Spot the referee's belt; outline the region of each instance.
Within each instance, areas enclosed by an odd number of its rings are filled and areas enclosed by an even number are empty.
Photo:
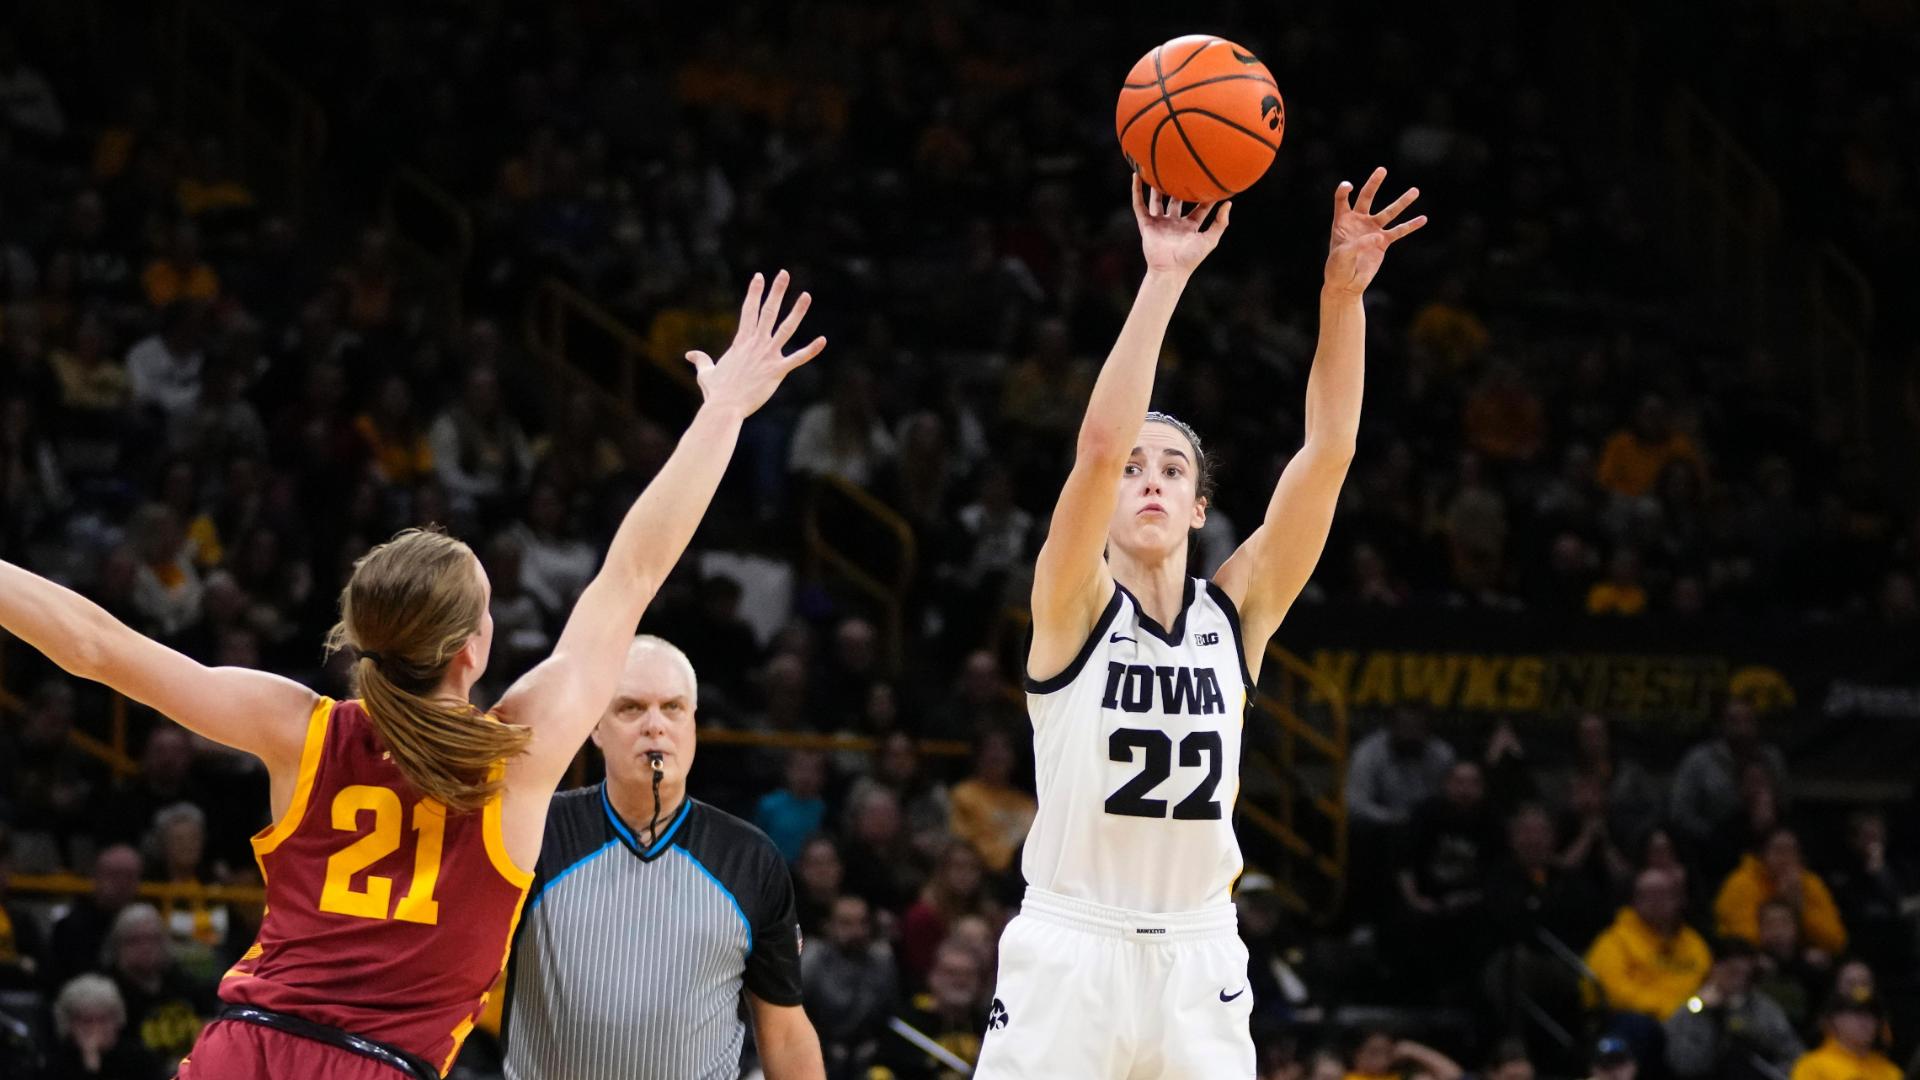
[[[357,1035],[342,1029],[289,1014],[248,1005],[223,1004],[214,1018],[255,1024],[335,1047],[387,1065],[416,1080],[441,1080],[438,1071],[422,1058],[396,1047]]]

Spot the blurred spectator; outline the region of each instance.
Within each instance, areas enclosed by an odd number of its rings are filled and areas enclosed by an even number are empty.
[[[44,681],[34,692],[19,723],[0,733],[0,755],[16,765],[10,777],[0,777],[0,798],[11,804],[15,824],[16,866],[34,872],[51,872],[79,865],[84,851],[92,844],[93,795],[104,779],[104,770],[71,742],[76,704],[73,684],[62,676]]]
[[[1606,914],[1595,901],[1606,894],[1606,880],[1596,883],[1585,875],[1584,859],[1561,855],[1557,850],[1553,820],[1543,807],[1531,803],[1520,806],[1506,821],[1506,850],[1487,876],[1487,909],[1490,925],[1504,942],[1531,943],[1536,932],[1543,930],[1574,947],[1592,939],[1602,925]]]
[[[1630,1047],[1623,1039],[1609,1036],[1598,1040],[1595,1047],[1591,1080],[1636,1080],[1638,1069],[1637,1062]]]
[[[1067,323],[1059,318],[1041,319],[1035,327],[1032,351],[1008,371],[1000,404],[1002,417],[1011,424],[1056,436],[1071,434],[1079,425],[1086,401],[1091,392],[1097,370],[1087,359],[1073,355]]]
[[[1734,696],[1723,705],[1720,736],[1697,745],[1684,756],[1674,772],[1669,801],[1670,820],[1684,842],[1703,849],[1725,825],[1736,817],[1742,808],[1742,769],[1751,761],[1763,766],[1774,782],[1775,791],[1784,787],[1786,776],[1785,760],[1778,747],[1761,741],[1759,715],[1751,702]]]
[[[892,953],[885,944],[874,939],[871,913],[865,900],[855,895],[836,899],[824,932],[810,940],[802,958],[802,981],[807,1013],[819,1033],[830,1076],[861,1076],[873,1058],[880,1040],[893,1037],[884,1027],[899,992]]]
[[[563,619],[600,565],[600,553],[580,536],[561,491],[551,484],[541,483],[529,493],[525,521],[509,527],[506,532],[522,549],[522,585],[538,601],[551,619]]]
[[[847,806],[848,834],[842,853],[845,865],[844,886],[847,892],[864,897],[875,910],[891,913],[901,912],[913,899],[921,885],[923,874],[912,859],[910,844],[903,828],[900,805],[891,791],[875,787]]]
[[[1740,939],[1723,939],[1715,950],[1714,965],[1699,991],[1665,1022],[1666,1060],[1677,1080],[1699,1080],[1710,1077],[1734,1080],[1767,1080],[1790,1068],[1806,1051],[1788,1018],[1769,997],[1753,991],[1754,947]]]
[[[1847,944],[1847,934],[1834,901],[1824,882],[1803,864],[1799,839],[1792,829],[1780,825],[1771,831],[1753,853],[1747,854],[1723,886],[1714,906],[1720,933],[1736,936],[1757,944],[1760,936],[1759,917],[1761,907],[1770,901],[1780,901],[1797,913],[1802,935],[1809,946],[1831,957],[1841,952]]]
[[[173,1068],[191,1049],[200,1029],[211,1019],[217,1006],[212,984],[194,980],[183,972],[170,954],[167,929],[160,913],[148,904],[136,903],[124,908],[115,919],[106,944],[107,967],[126,1006],[128,1027],[147,1050]]]
[[[983,731],[978,740],[973,770],[967,778],[955,784],[950,793],[950,828],[954,835],[972,845],[989,871],[997,875],[1008,871],[1031,826],[1038,807],[1032,795],[1012,785],[1016,756],[1012,737],[1004,730]]]
[[[1604,810],[1610,841],[1630,850],[1640,845],[1663,814],[1665,795],[1646,767],[1620,749],[1612,738],[1612,726],[1604,715],[1586,711],[1575,722],[1575,749],[1574,780],[1585,778],[1600,786],[1596,799]],[[1570,788],[1569,804],[1576,800]]]
[[[840,898],[844,874],[844,867],[836,840],[829,835],[814,835],[805,844],[798,859],[792,864],[799,924],[807,935],[817,935],[825,932],[835,905]]]
[[[100,965],[108,935],[118,916],[135,899],[141,879],[141,863],[139,853],[130,846],[121,844],[104,848],[95,859],[92,875],[93,887],[89,895],[76,901],[53,925],[51,956],[53,967],[51,982],[60,983]]]
[[[906,828],[916,854],[929,863],[937,858],[949,840],[950,798],[946,785],[927,774],[914,739],[905,732],[895,731],[883,737],[875,754],[873,772],[858,779],[849,792],[849,801],[857,801],[869,787],[882,787],[892,792],[903,808]]]
[[[1632,904],[1619,912],[1613,924],[1591,944],[1585,958],[1598,983],[1603,1007],[1609,1012],[1609,1028],[1632,1046],[1637,1061],[1660,1048],[1660,1025],[1694,994],[1708,974],[1712,959],[1706,941],[1682,920],[1683,897],[1679,883],[1669,874],[1656,870],[1644,870],[1635,882]]]
[[[1885,971],[1910,974],[1920,967],[1920,942],[1916,941],[1914,913],[1920,906],[1920,888],[1909,869],[1889,857],[1886,817],[1878,811],[1857,811],[1849,817],[1846,856],[1830,873],[1833,895],[1857,952],[1874,958]]]
[[[211,265],[202,259],[199,231],[191,222],[181,221],[172,227],[165,252],[150,260],[142,274],[142,284],[148,304],[158,311],[180,303],[210,304],[220,299],[221,287],[219,277]]]
[[[1805,946],[1798,914],[1787,902],[1775,900],[1763,904],[1759,913],[1759,949],[1757,955],[1756,989],[1775,1001],[1796,1028],[1805,1032],[1812,1029],[1829,982],[1827,958]]]
[[[209,885],[216,877],[207,852],[207,816],[197,805],[183,801],[164,808],[157,813],[145,844],[150,879],[172,885],[193,887]],[[231,914],[224,905],[211,905],[197,897],[172,908],[168,920],[169,932],[182,959],[192,956],[201,962],[193,965],[196,974],[218,976],[210,960],[212,950],[226,942]]]
[[[1621,547],[1615,551],[1608,564],[1607,576],[1592,585],[1587,594],[1586,609],[1588,614],[1598,616],[1639,616],[1647,613],[1649,602],[1647,591],[1642,583],[1642,562],[1639,553],[1628,547]]]
[[[985,884],[980,856],[963,840],[953,839],[941,852],[933,871],[913,905],[906,910],[900,925],[901,964],[903,969],[916,983],[924,981],[931,969],[936,951],[945,940],[954,921],[966,914],[985,914],[992,906]]]
[[[191,799],[192,741],[188,731],[170,722],[155,725],[148,734],[139,759],[140,772],[130,781],[115,789],[112,795],[100,808],[99,832],[103,838],[128,843],[143,842],[160,809]]]
[[[756,666],[761,650],[751,625],[739,614],[743,590],[739,581],[731,577],[716,574],[702,577],[696,587],[696,607],[690,614],[677,638],[698,670],[711,671],[712,675],[704,677],[716,683],[728,700],[739,701],[745,698],[749,689],[749,676]]]
[[[1464,1071],[1448,1057],[1429,1047],[1411,1040],[1397,1039],[1384,1030],[1374,1029],[1361,1033],[1349,1057],[1346,1080],[1460,1080],[1465,1076]]]
[[[48,1080],[155,1080],[164,1075],[157,1059],[128,1027],[127,1007],[113,981],[99,974],[84,974],[76,977],[62,986],[52,1006],[56,1042],[41,1075]]]
[[[1486,1064],[1478,1075],[1484,1080],[1534,1080],[1536,1071],[1523,1040],[1508,1038],[1496,1043],[1486,1060]]]
[[[205,361],[202,345],[204,313],[196,305],[180,302],[167,305],[161,313],[159,331],[133,345],[127,356],[126,369],[132,404],[137,408],[156,411],[168,420],[186,417],[198,402],[202,388],[202,369]]]
[[[1349,813],[1359,822],[1374,826],[1399,826],[1408,823],[1415,808],[1439,792],[1443,781],[1454,762],[1454,752],[1446,742],[1428,732],[1427,716],[1416,708],[1397,709],[1389,725],[1378,728],[1355,746],[1349,760],[1346,786]]]
[[[1448,949],[1457,962],[1481,947],[1486,924],[1487,884],[1499,850],[1497,823],[1487,802],[1483,772],[1477,762],[1455,762],[1448,771],[1440,794],[1419,807],[1409,828],[1405,854],[1397,880],[1411,937],[1427,941],[1430,947]],[[1550,832],[1546,849],[1551,850]]]
[[[1826,1037],[1821,1045],[1801,1058],[1792,1068],[1791,1080],[1895,1080],[1902,1075],[1898,1068],[1875,1048],[1881,1028],[1881,1009],[1877,1000],[1870,996],[1838,996],[1827,1006],[1824,1025]]]
[[[498,372],[490,366],[477,366],[467,374],[462,395],[434,421],[428,435],[439,479],[458,503],[491,505],[524,491],[533,471],[533,458],[526,435],[510,413],[502,405]],[[476,329],[474,333],[483,337],[494,331]]]
[[[7,825],[0,823],[0,990],[36,989],[40,983],[46,955],[39,925],[34,917],[11,901],[8,890],[13,869],[14,835]]]
[[[1598,485],[1618,496],[1637,497],[1648,495],[1669,465],[1676,461],[1686,461],[1704,473],[1705,461],[1690,437],[1674,428],[1667,403],[1657,395],[1646,395],[1636,407],[1631,426],[1615,431],[1605,443],[1596,473]]]
[[[1539,396],[1526,384],[1516,364],[1503,360],[1490,365],[1486,375],[1466,398],[1462,426],[1469,446],[1484,458],[1497,465],[1530,461],[1540,452],[1546,435],[1544,408]]]
[[[838,367],[830,399],[813,405],[801,413],[794,429],[788,461],[790,471],[803,475],[835,477],[863,487],[871,483],[884,463],[894,454],[894,444],[875,408],[872,375],[858,364]]]
[[[398,375],[389,375],[381,381],[369,409],[356,418],[355,427],[365,446],[365,452],[378,478],[388,485],[408,486],[430,474],[434,464],[434,454],[413,408],[412,392],[407,381]]]
[[[766,833],[789,862],[798,860],[808,839],[820,830],[826,814],[826,804],[822,796],[826,780],[826,760],[823,754],[813,750],[797,749],[789,752],[786,759],[785,786],[762,797],[756,808],[754,822]]]
[[[959,942],[949,942],[939,949],[927,981],[928,991],[914,996],[900,1019],[970,1065],[978,1059],[982,1035],[990,1019],[984,1006],[991,976],[975,951]],[[950,1074],[946,1066],[897,1034],[890,1033],[880,1041],[879,1066],[869,1074],[869,1080],[945,1080]]]
[[[12,131],[52,144],[66,133],[65,114],[46,75],[23,59],[13,32],[0,33],[0,111],[4,111],[4,119]]]

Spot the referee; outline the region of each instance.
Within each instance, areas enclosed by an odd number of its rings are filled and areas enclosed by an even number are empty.
[[[696,677],[685,653],[660,638],[643,635],[634,641],[614,700],[591,736],[607,762],[604,783],[554,795],[533,884],[512,950],[502,1028],[507,1080],[569,1080],[580,1077],[641,1080],[738,1080],[744,1039],[743,988],[766,1080],[825,1080],[820,1043],[801,1006],[800,941],[792,884],[785,863],[768,837],[747,822],[686,796],[686,780],[695,755]]]

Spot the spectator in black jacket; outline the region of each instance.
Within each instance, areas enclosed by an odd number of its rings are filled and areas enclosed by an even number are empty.
[[[1861,811],[1849,818],[1847,858],[1830,872],[1827,879],[1849,935],[1852,951],[1872,958],[1881,971],[1893,974],[1914,973],[1920,956],[1911,909],[1920,896],[1911,873],[1889,857],[1886,819],[1878,811]]]

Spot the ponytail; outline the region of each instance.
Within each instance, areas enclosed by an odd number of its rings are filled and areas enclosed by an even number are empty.
[[[420,793],[435,799],[453,813],[481,809],[502,787],[500,763],[525,751],[532,732],[441,693],[441,684],[450,664],[480,629],[485,603],[481,577],[467,546],[437,531],[408,529],[359,560],[341,596],[341,619],[328,636],[329,653],[350,646],[359,651],[350,682],[397,768]]]
[[[419,792],[435,799],[455,814],[480,809],[502,787],[502,778],[493,766],[524,751],[532,732],[524,726],[505,723],[473,707],[405,690],[382,670],[383,659],[362,655],[355,664],[353,684],[373,725],[397,767]]]

